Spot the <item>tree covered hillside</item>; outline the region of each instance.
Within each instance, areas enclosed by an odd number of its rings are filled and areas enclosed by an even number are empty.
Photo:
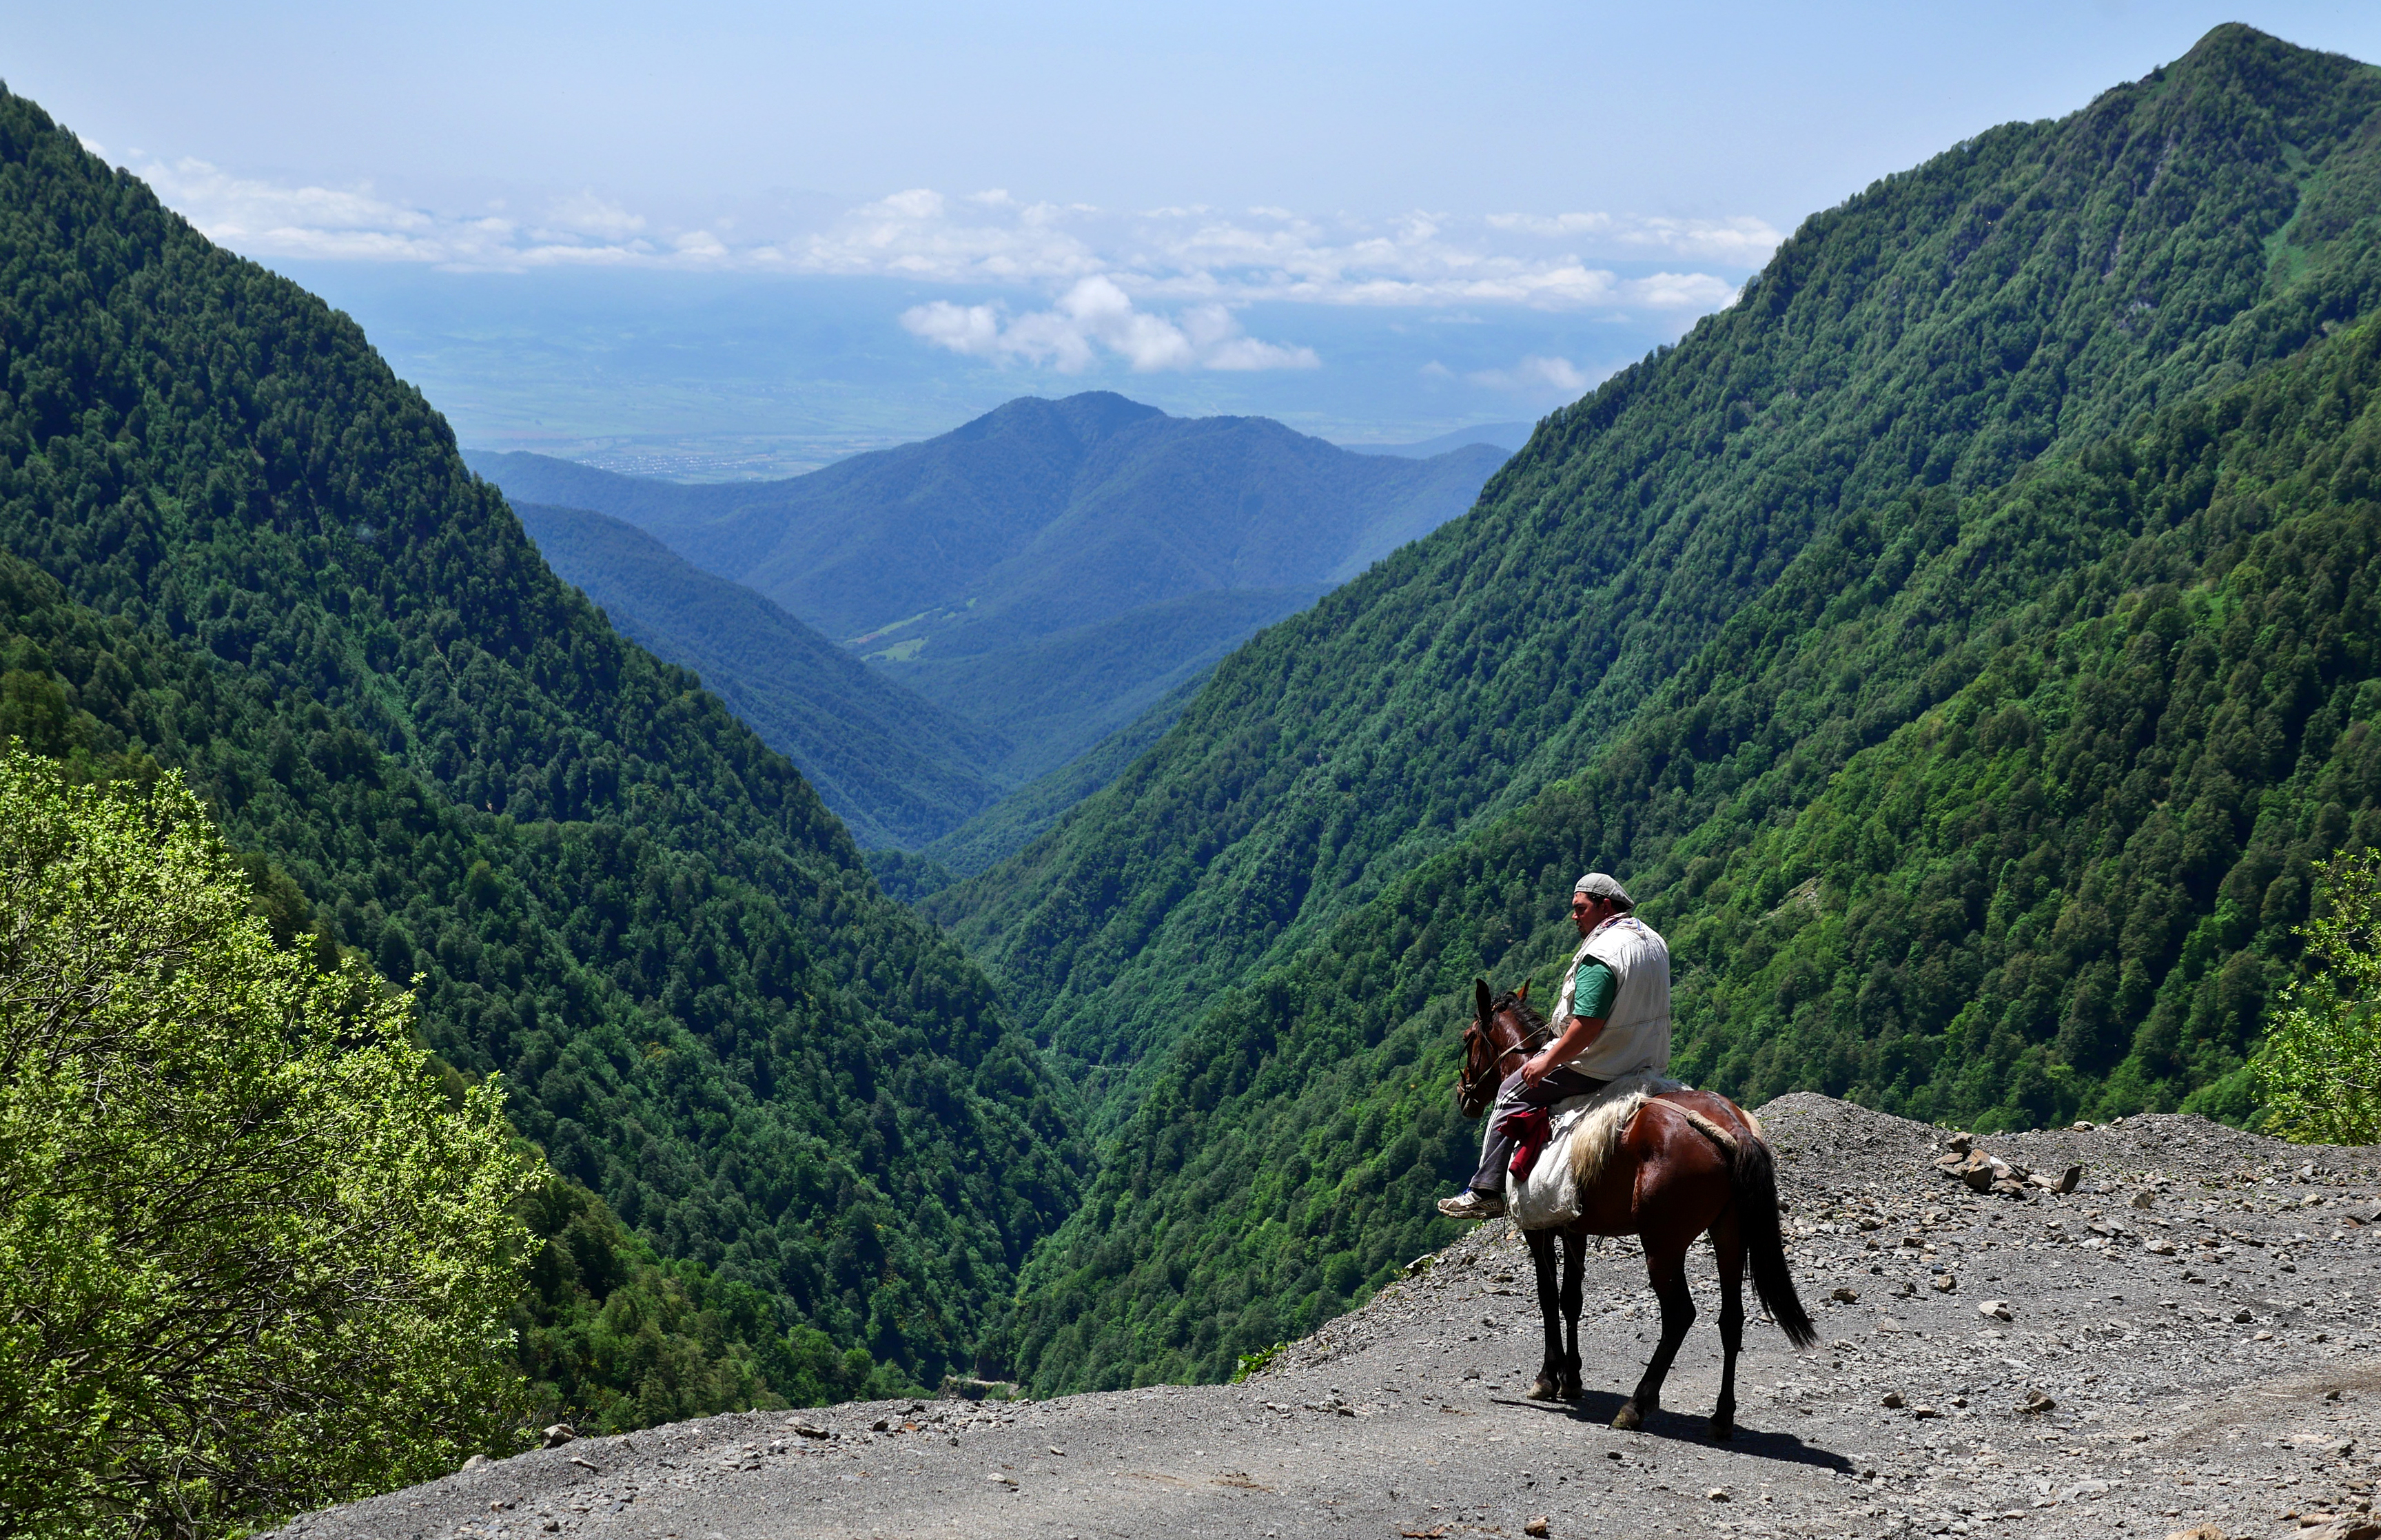
[[[465,1073],[504,1072],[517,1125],[662,1253],[764,1290],[797,1319],[922,1376],[970,1360],[988,1307],[1010,1294],[1015,1265],[1071,1205],[1080,1163],[1062,1094],[1001,1017],[986,980],[955,947],[877,893],[847,834],[796,772],[684,674],[626,642],[540,560],[499,494],[464,469],[445,422],[385,367],[354,325],[289,283],[214,247],[19,96],[0,96],[0,728],[97,776],[180,767],[254,873],[284,935],[364,953],[391,982],[420,976],[421,1032]]]
[[[512,506],[543,557],[562,578],[589,595],[622,632],[660,656],[694,671],[765,743],[789,757],[861,843],[873,847],[919,845],[954,829],[997,800],[1002,788],[983,768],[1004,758],[1010,746],[997,736],[943,711],[869,669],[849,654],[751,590],[698,569],[636,526],[592,511],[517,501]]]
[[[2300,207],[2368,208],[2381,74],[2230,26],[2212,33],[2186,59],[2059,121],[2000,127],[1807,221],[1733,307],[1548,422],[1484,491],[1481,507],[1227,659],[1174,730],[1123,777],[1011,862],[929,902],[995,971],[1034,1033],[1108,1091],[1168,1075],[1163,1050],[1222,993],[1288,959],[1417,865],[1593,762],[1617,731],[1809,548],[1913,494],[1967,495],[2293,352],[2381,294],[2381,258],[2334,214],[2320,243],[2291,239]]]

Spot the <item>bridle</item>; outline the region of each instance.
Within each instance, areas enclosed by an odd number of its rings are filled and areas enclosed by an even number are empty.
[[[1526,981],[1518,991],[1492,998],[1485,980],[1475,979],[1475,1018],[1463,1032],[1464,1067],[1455,1091],[1459,1110],[1467,1118],[1476,1118],[1487,1109],[1503,1080],[1520,1067],[1532,1053],[1554,1038],[1552,1023],[1541,1022],[1534,1027],[1526,1026],[1519,1008],[1525,1007],[1528,986]]]

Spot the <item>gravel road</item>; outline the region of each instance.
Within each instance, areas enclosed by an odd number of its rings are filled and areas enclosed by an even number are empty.
[[[1748,1326],[1736,1440],[1716,1446],[1703,1436],[1719,1360],[1708,1248],[1691,1264],[1700,1314],[1654,1419],[1635,1434],[1607,1426],[1656,1335],[1658,1314],[1632,1244],[1591,1249],[1582,1335],[1588,1395],[1578,1406],[1526,1401],[1540,1338],[1526,1250],[1503,1220],[1485,1225],[1236,1386],[1166,1387],[1015,1403],[897,1401],[723,1416],[522,1455],[292,1522],[264,1540],[745,1540],[745,1536],[1393,1536],[1589,1535],[2295,1535],[2306,1540],[2375,1540],[2369,1509],[2381,1436],[2381,1174],[2375,1151],[2282,1145],[2187,1116],[2138,1116],[2104,1128],[1977,1138],[1984,1152],[2036,1170],[2085,1169],[2077,1192],[2021,1198],[1979,1194],[1935,1169],[1945,1131],[1798,1094],[1760,1110],[1778,1150],[1795,1274],[1825,1346],[1800,1355],[1758,1317]]]

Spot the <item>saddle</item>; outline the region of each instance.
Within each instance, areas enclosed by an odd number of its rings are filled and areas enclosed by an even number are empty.
[[[1646,1101],[1691,1090],[1687,1083],[1658,1075],[1642,1074],[1619,1077],[1593,1094],[1568,1099],[1539,1114],[1548,1119],[1547,1139],[1526,1167],[1517,1155],[1507,1183],[1508,1214],[1524,1229],[1555,1228],[1575,1222],[1584,1211],[1581,1194],[1593,1188],[1632,1118]]]

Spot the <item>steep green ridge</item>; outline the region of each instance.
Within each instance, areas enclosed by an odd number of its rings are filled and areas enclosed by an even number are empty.
[[[2175,65],[2061,121],[2000,127],[1807,221],[1734,307],[1548,422],[1484,491],[1480,507],[1227,658],[1171,733],[1110,788],[1018,858],[928,901],[998,973],[1023,1020],[1121,1116],[1119,1091],[1170,1074],[1163,1050],[1221,995],[1289,958],[1416,866],[1577,769],[1814,542],[1916,490],[1966,493],[2000,484],[2041,454],[2087,445],[2155,409],[2285,356],[2381,292],[2381,266],[2369,243],[2342,239],[2321,262],[2280,238],[2302,192],[2353,186],[2371,150],[2363,127],[2381,99],[2381,73],[2227,27]]]
[[[956,829],[914,852],[886,848],[869,851],[869,866],[886,894],[913,905],[1011,856],[1062,819],[1080,803],[1116,778],[1168,729],[1206,681],[1203,672],[1185,681],[1142,715],[1067,764],[1021,788]]]
[[[445,422],[381,363],[354,326],[292,285],[214,248],[22,98],[0,94],[0,727],[85,766],[183,767],[235,846],[251,852],[283,932],[363,951],[393,980],[418,975],[422,1034],[463,1072],[504,1071],[517,1125],[660,1251],[768,1291],[798,1320],[925,1377],[963,1363],[1027,1249],[1071,1206],[1079,1163],[1061,1092],[1000,1016],[986,980],[952,945],[878,894],[849,837],[796,772],[684,674],[624,641],[541,561],[499,495],[467,472]]]
[[[1991,1129],[2189,1106],[2238,1117],[2248,1110],[2241,1068],[2265,998],[2294,964],[2313,862],[2381,836],[2381,323],[2371,320],[2236,387],[2169,410],[2139,439],[2096,446],[1966,500],[1935,489],[1851,516],[1812,544],[1586,768],[1431,861],[1203,1015],[1115,1139],[1081,1211],[1029,1266],[1012,1351],[1037,1387],[1223,1375],[1239,1354],[1308,1328],[1450,1232],[1428,1204],[1470,1174],[1477,1130],[1452,1113],[1453,1033],[1475,974],[1551,987],[1572,943],[1559,909],[1569,876],[1590,861],[1625,874],[1674,947],[1679,1073],[1749,1102],[1811,1087],[1908,1115]]]
[[[1025,848],[1085,800],[1118,777],[1173,726],[1207,680],[1203,670],[1186,680],[1133,720],[1068,763],[1019,789],[921,850],[920,855],[945,867],[955,878],[985,871]]]
[[[586,510],[515,501],[513,508],[552,569],[603,607],[613,626],[659,656],[693,671],[765,742],[792,761],[862,846],[919,845],[950,831],[997,800],[1002,789],[983,769],[1008,754],[1005,739],[937,708],[864,666],[853,656],[751,590],[700,570],[634,525]]]
[[[1005,735],[1017,752],[994,768],[1012,786],[1059,768],[1252,633],[1467,508],[1505,452],[1479,444],[1420,461],[1355,454],[1260,418],[1178,419],[1107,392],[1057,399],[1020,398],[936,439],[860,457],[784,482],[690,487],[617,475],[529,454],[470,456],[472,466],[523,500],[592,508],[646,528],[700,568],[750,585],[949,711]]]

